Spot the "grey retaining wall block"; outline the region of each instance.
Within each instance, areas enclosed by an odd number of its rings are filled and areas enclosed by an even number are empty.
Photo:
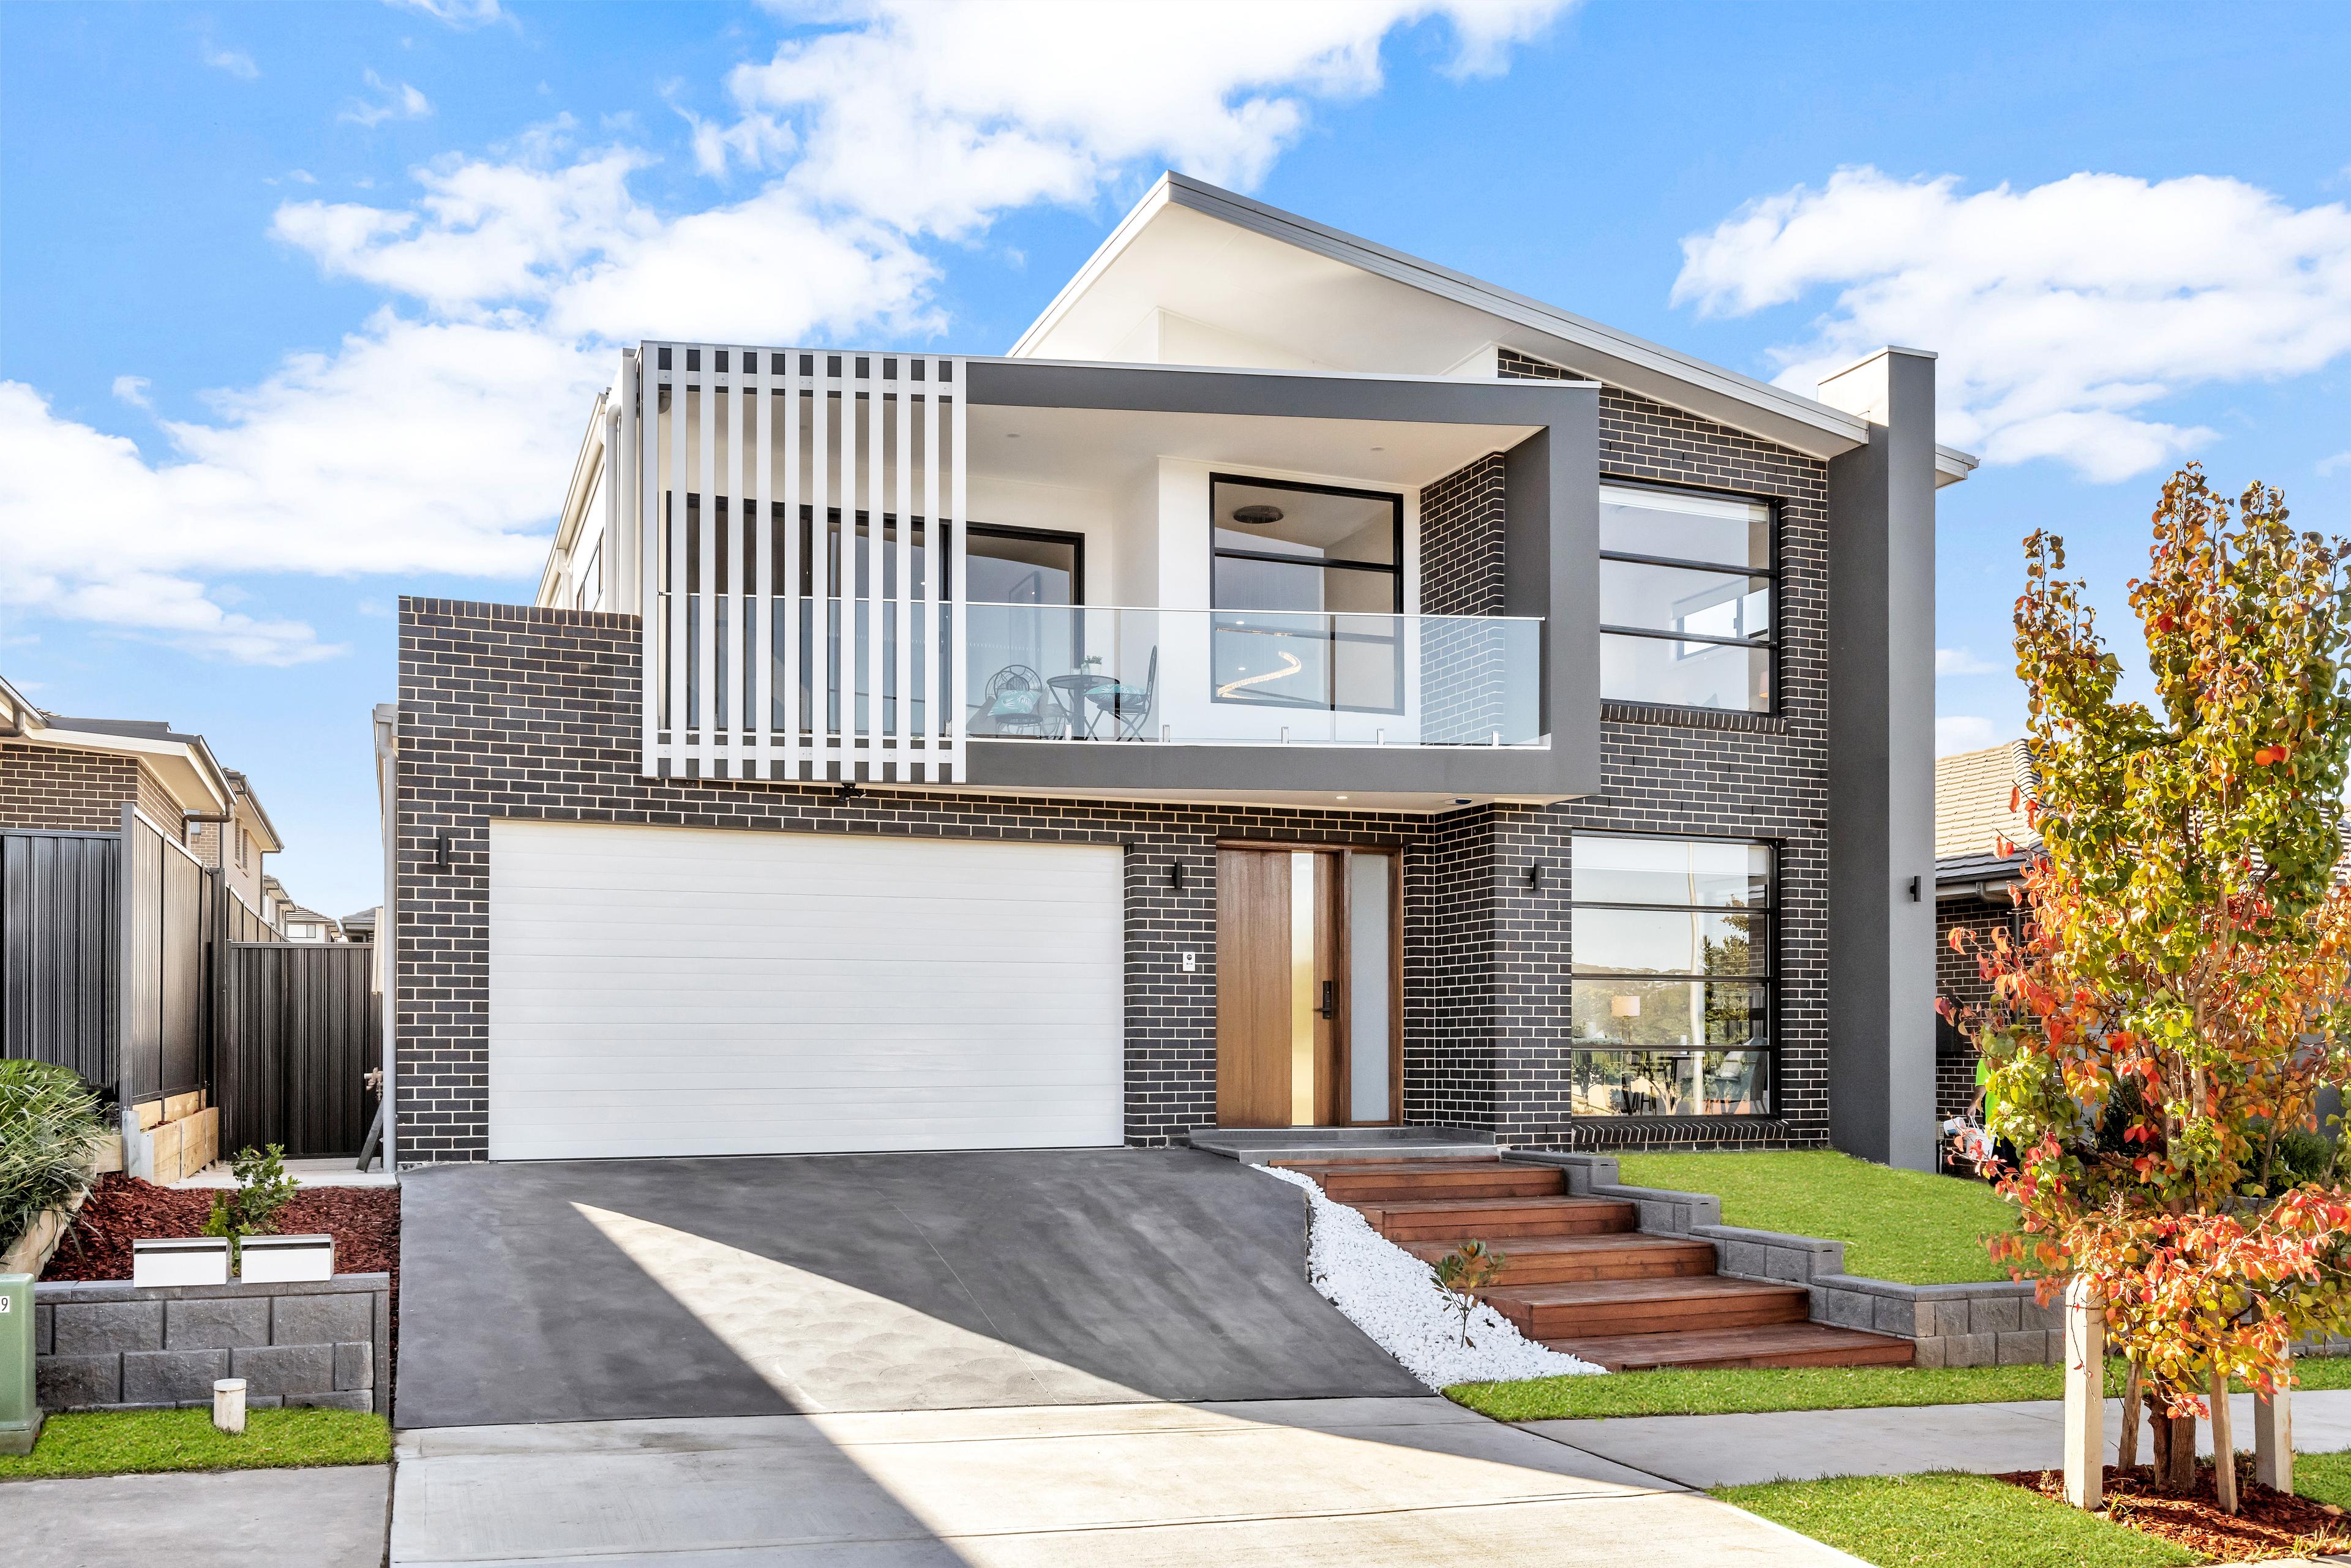
[[[1572,1194],[1634,1202],[1643,1232],[1692,1236],[1714,1242],[1720,1274],[1808,1287],[1813,1321],[1910,1339],[1916,1343],[1914,1366],[1933,1367],[2058,1363],[2063,1356],[2062,1306],[2038,1304],[2032,1282],[2010,1281],[1918,1286],[1844,1273],[1844,1243],[1816,1238],[1723,1226],[1716,1196],[1622,1185],[1615,1156],[1510,1149],[1506,1158],[1561,1166]]]
[[[37,1392],[44,1411],[211,1406],[213,1380],[232,1375],[248,1379],[247,1406],[319,1406],[389,1414],[389,1378],[378,1375],[389,1364],[390,1282],[386,1273],[339,1275],[329,1281],[140,1288],[126,1281],[42,1282],[36,1285]]]

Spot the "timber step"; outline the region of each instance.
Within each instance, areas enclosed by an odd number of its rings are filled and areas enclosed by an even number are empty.
[[[1573,1282],[1488,1289],[1479,1294],[1529,1338],[1606,1337],[1626,1334],[1676,1334],[1701,1329],[1739,1328],[1807,1321],[1811,1303],[1805,1288],[1710,1275],[1700,1279],[1677,1278]]]
[[[1332,1200],[1353,1206],[1379,1233],[1432,1265],[1470,1238],[1486,1240],[1507,1258],[1499,1281],[1478,1293],[1530,1337],[1614,1371],[1646,1368],[1909,1364],[1915,1349],[1909,1340],[1810,1322],[1808,1292],[1801,1286],[1719,1276],[1713,1244],[1699,1238],[1641,1234],[1635,1204],[1569,1195],[1559,1168],[1481,1156],[1422,1158],[1297,1158],[1275,1162],[1316,1182]]]
[[[1450,1245],[1473,1238],[1499,1243],[1512,1238],[1635,1232],[1638,1212],[1629,1201],[1558,1197],[1384,1200],[1353,1204],[1380,1235],[1395,1241],[1443,1241]]]
[[[1313,1178],[1334,1201],[1351,1204],[1386,1200],[1559,1196],[1566,1192],[1563,1173],[1554,1166],[1505,1164],[1495,1159],[1431,1158],[1401,1160],[1277,1161],[1270,1163]]]
[[[1614,1232],[1580,1235],[1523,1237],[1496,1247],[1505,1257],[1505,1267],[1494,1283],[1496,1288],[1558,1282],[1713,1276],[1717,1263],[1714,1244],[1698,1239]],[[1398,1243],[1408,1252],[1434,1265],[1453,1249],[1454,1243],[1444,1241],[1409,1241]]]
[[[1813,1322],[1790,1322],[1748,1327],[1546,1339],[1546,1345],[1614,1372],[1673,1368],[1700,1368],[1911,1365],[1915,1346],[1907,1339]]]

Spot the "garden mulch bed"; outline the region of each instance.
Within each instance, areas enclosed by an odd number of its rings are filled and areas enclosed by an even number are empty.
[[[131,1272],[131,1242],[136,1239],[199,1237],[219,1189],[171,1189],[112,1172],[100,1176],[40,1278],[46,1281],[128,1280]],[[340,1274],[383,1272],[390,1276],[391,1346],[396,1363],[397,1351],[401,1196],[397,1187],[304,1187],[278,1211],[275,1224],[279,1234],[330,1234],[335,1240],[334,1270]]]
[[[2240,1563],[2351,1550],[2351,1523],[2339,1509],[2242,1480],[2239,1489],[2241,1512],[2232,1517],[2220,1511],[2214,1490],[2214,1470],[2209,1463],[2198,1464],[2195,1493],[2185,1497],[2155,1491],[2152,1468],[2105,1469],[2105,1515],[2110,1521],[2175,1543],[2220,1562]],[[2063,1470],[2011,1472],[1995,1477],[2062,1502],[2064,1499]]]

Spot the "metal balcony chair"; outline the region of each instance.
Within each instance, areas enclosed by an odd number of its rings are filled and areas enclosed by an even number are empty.
[[[1112,718],[1115,739],[1133,740],[1142,739],[1155,696],[1158,654],[1155,646],[1151,652],[1145,684],[1139,688],[1116,682],[1097,686],[1086,695],[1101,715]]]
[[[974,710],[975,730],[988,734],[1041,737],[1060,731],[1066,726],[1066,716],[1035,669],[1016,664],[998,669],[986,682]]]

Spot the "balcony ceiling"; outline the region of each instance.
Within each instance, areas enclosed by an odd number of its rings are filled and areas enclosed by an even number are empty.
[[[1493,451],[1507,450],[1534,434],[1536,427],[1450,424],[1003,406],[974,404],[968,415],[970,472],[976,476],[1095,489],[1127,484],[1163,456],[1342,481],[1416,488]]]

